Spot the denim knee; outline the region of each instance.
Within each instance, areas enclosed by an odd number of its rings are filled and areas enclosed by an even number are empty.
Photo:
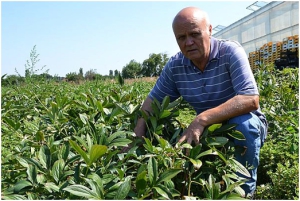
[[[243,150],[237,149],[235,153],[236,159],[242,164],[246,167],[251,175],[251,178],[246,178],[249,179],[242,187],[247,195],[253,193],[256,187],[257,175],[257,168],[259,164],[259,155],[260,149],[263,144],[265,136],[265,132],[266,130],[264,125],[261,121],[256,115],[252,113],[248,113],[240,116],[235,117],[229,120],[228,123],[232,123],[237,124],[236,129],[241,132],[245,136],[246,140],[234,140],[235,145],[240,146],[246,148]]]

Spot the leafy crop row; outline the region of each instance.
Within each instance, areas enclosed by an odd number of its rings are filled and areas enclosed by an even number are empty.
[[[171,103],[167,97],[161,104],[156,101],[152,104],[153,112],[147,113],[140,111],[141,104],[154,84],[154,82],[136,82],[124,84],[120,78],[120,84],[113,82],[87,82],[80,85],[65,83],[58,84],[50,82],[32,83],[21,86],[2,87],[1,109],[2,153],[2,199],[167,199],[241,199],[243,192],[240,186],[249,174],[247,170],[235,160],[233,153],[236,146],[228,139],[235,138],[243,140],[243,135],[234,130],[235,125],[215,124],[205,129],[200,145],[193,147],[187,144],[176,144],[177,140],[194,114],[182,108],[187,104],[180,99]],[[261,163],[259,171],[259,185],[256,196],[261,199],[295,199],[299,197],[299,188],[298,177],[291,179],[298,170],[298,109],[298,69],[287,69],[283,71],[275,71],[270,67],[255,73],[261,93],[261,106],[270,124],[268,139],[261,152]],[[145,118],[147,123],[147,134],[145,140],[136,139],[133,130],[137,120],[141,116]],[[122,153],[122,148],[130,143],[134,144],[127,153]],[[283,175],[291,177],[289,181],[279,177]],[[190,149],[190,154],[186,155],[186,149]],[[237,172],[241,173],[244,177],[238,177]],[[284,190],[281,185],[287,186]]]

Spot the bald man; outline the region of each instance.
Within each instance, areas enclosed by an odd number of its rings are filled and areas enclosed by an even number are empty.
[[[220,123],[226,121],[237,124],[236,129],[242,132],[247,140],[242,141],[236,140],[234,144],[247,147],[246,154],[236,153],[236,159],[246,167],[246,164],[254,167],[254,169],[249,169],[251,176],[246,184],[242,186],[246,194],[252,196],[256,188],[257,173],[257,169],[259,162],[259,153],[265,139],[267,131],[267,122],[264,114],[260,111],[259,104],[259,95],[256,82],[250,67],[246,53],[242,47],[238,42],[226,40],[222,40],[212,37],[212,28],[207,15],[204,11],[194,7],[189,7],[181,10],[175,17],[172,25],[174,34],[178,45],[181,51],[169,59],[154,87],[149,94],[142,106],[142,110],[151,111],[151,103],[154,98],[161,102],[165,96],[169,96],[172,102],[181,96],[195,109],[197,115],[178,141],[183,142],[199,144],[199,140],[205,127],[216,123]],[[135,129],[135,132],[138,137],[144,136],[146,129],[145,120],[139,119]]]

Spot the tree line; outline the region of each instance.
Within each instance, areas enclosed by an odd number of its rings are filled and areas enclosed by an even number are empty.
[[[29,82],[35,80],[40,80],[42,79],[60,81],[64,80],[67,81],[72,81],[76,82],[84,80],[101,80],[112,79],[121,75],[125,79],[137,78],[142,77],[155,77],[159,76],[163,68],[169,59],[167,54],[163,53],[153,53],[149,54],[149,58],[145,59],[141,64],[133,59],[127,64],[123,67],[121,71],[115,70],[109,70],[109,75],[102,75],[98,73],[96,69],[90,69],[84,73],[82,66],[78,72],[70,72],[65,75],[65,77],[60,77],[56,75],[53,76],[48,73],[49,69],[44,70],[46,66],[46,64],[40,68],[36,67],[39,60],[38,55],[36,50],[36,46],[34,46],[30,53],[30,59],[26,61],[25,68],[25,77],[21,76],[19,72],[16,70],[17,75],[2,75],[1,82],[2,86],[9,85],[19,84],[25,82]],[[39,75],[38,73],[42,71]]]

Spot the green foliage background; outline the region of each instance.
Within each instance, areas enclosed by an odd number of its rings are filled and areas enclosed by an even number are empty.
[[[147,82],[138,79],[133,82],[124,81],[119,75],[119,82],[89,81],[78,84],[43,80],[11,85],[1,88],[1,151],[2,199],[185,199],[238,199],[241,194],[239,186],[244,181],[233,174],[238,170],[248,174],[243,168],[237,164],[232,156],[233,147],[227,139],[226,135],[240,136],[233,129],[225,125],[214,125],[206,130],[206,138],[202,138],[201,145],[196,147],[183,146],[191,151],[191,156],[187,157],[180,147],[175,147],[177,137],[193,119],[195,112],[182,100],[170,104],[167,99],[161,104],[156,103],[152,106],[157,109],[148,118],[148,134],[142,146],[134,136],[133,129],[138,117],[146,115],[139,111],[139,107],[153,86],[155,81]],[[261,151],[256,199],[299,199],[299,165],[298,108],[299,94],[298,69],[275,70],[272,66],[264,66],[254,72],[259,87],[261,108],[266,115],[269,123],[268,137]],[[121,149],[132,141],[134,147],[127,153],[122,153]]]

